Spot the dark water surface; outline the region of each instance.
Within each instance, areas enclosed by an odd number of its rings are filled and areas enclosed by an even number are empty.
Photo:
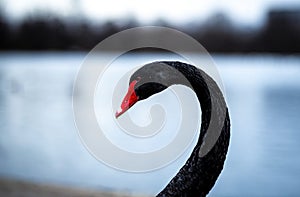
[[[72,91],[74,79],[85,55],[84,53],[1,53],[0,59],[0,176],[47,183],[51,183],[111,190],[123,190],[141,193],[154,194],[158,192],[179,167],[176,163],[166,170],[143,173],[128,173],[112,169],[104,165],[91,156],[81,143],[74,124],[72,106]],[[218,67],[226,89],[226,95],[232,121],[232,135],[228,157],[223,171],[209,196],[300,196],[300,190],[300,88],[300,56],[257,56],[253,55],[243,56],[232,56],[214,55],[214,59]],[[128,63],[134,63],[134,57],[127,59]],[[148,58],[142,55],[138,58]]]

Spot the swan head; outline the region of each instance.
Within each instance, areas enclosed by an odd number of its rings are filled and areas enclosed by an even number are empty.
[[[148,64],[143,66],[134,72],[131,76],[129,82],[129,86],[127,92],[122,101],[121,105],[119,109],[115,115],[117,119],[120,116],[133,106],[136,103],[164,90],[170,85],[170,77],[171,75],[169,66],[160,62],[156,62]]]

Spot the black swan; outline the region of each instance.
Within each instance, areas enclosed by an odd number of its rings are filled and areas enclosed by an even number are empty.
[[[223,168],[224,163],[228,149],[230,137],[230,122],[228,109],[221,91],[215,81],[203,71],[189,64],[180,62],[166,61],[154,62],[143,66],[133,73],[130,79],[128,91],[121,105],[120,111],[116,111],[116,118],[123,114],[127,110],[138,101],[148,98],[152,95],[162,91],[172,85],[176,84],[180,84],[188,86],[194,90],[199,101],[202,112],[202,116],[200,133],[198,141],[186,163],[184,165],[163,190],[157,195],[158,197],[177,196],[181,197],[186,196],[206,196],[214,185]],[[203,144],[207,143],[207,135],[210,124],[217,124],[210,130],[219,130],[217,131],[212,131],[217,137],[205,155],[200,154]],[[215,106],[217,115],[212,115],[213,105]],[[185,79],[177,75],[179,71]],[[223,114],[224,118],[219,118]]]

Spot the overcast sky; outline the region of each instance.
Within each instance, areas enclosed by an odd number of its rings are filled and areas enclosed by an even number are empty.
[[[135,18],[142,23],[147,23],[159,19],[167,20],[167,21],[175,23],[185,23],[192,20],[202,20],[217,12],[222,12],[226,14],[234,21],[238,23],[251,24],[257,24],[262,21],[268,8],[273,7],[296,7],[300,8],[300,0],[217,0],[188,0],[175,2],[175,0],[130,0],[126,1],[110,0],[106,1],[92,0],[0,0],[4,12],[12,18],[20,18],[25,15],[34,13],[38,10],[40,12],[48,11],[66,17],[80,14],[92,19],[98,20],[119,19],[130,16]]]

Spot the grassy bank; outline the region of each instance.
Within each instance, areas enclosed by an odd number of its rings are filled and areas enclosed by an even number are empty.
[[[0,179],[0,196],[11,197],[42,197],[40,196],[47,197],[132,197],[132,195],[127,194],[113,193],[105,192],[94,190],[81,189],[54,185],[42,184],[33,183],[22,181],[16,180]]]

